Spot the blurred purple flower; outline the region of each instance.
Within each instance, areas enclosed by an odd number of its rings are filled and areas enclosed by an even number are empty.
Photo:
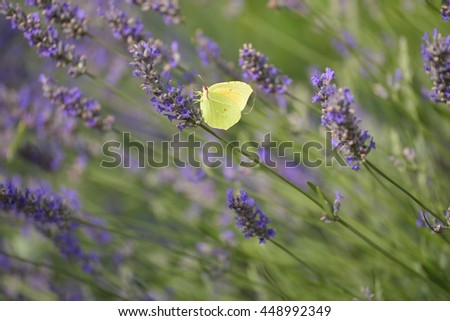
[[[308,12],[308,8],[304,2],[304,0],[269,0],[266,6],[272,9],[278,9],[287,8],[302,13],[306,13]]]
[[[432,222],[430,216],[431,215],[427,212],[423,212],[422,210],[419,210],[418,215],[416,220],[416,224],[418,228],[425,227],[430,227],[433,232],[437,233],[441,233],[446,230],[448,229],[448,225],[450,224],[450,206],[448,209],[443,211],[443,215],[445,222],[446,220],[445,225],[442,221],[435,218]]]
[[[264,93],[274,95],[284,95],[292,81],[289,77],[282,75],[280,70],[274,66],[268,64],[268,58],[263,54],[254,49],[251,44],[244,44],[243,49],[239,49],[239,65],[241,66],[243,79],[247,81],[255,81]]]
[[[178,0],[127,0],[128,4],[133,4],[138,6],[144,11],[151,10],[160,13],[163,17],[164,23],[169,25],[170,24],[177,24],[182,21],[181,10]]]
[[[349,55],[350,54],[349,49],[350,48],[356,48],[357,44],[355,39],[351,32],[347,30],[343,30],[340,34],[341,35],[341,39],[333,39],[332,42],[333,45],[340,54],[345,57]]]
[[[129,17],[128,13],[116,7],[113,1],[109,2],[109,7],[106,11],[99,9],[98,14],[103,17],[108,21],[114,37],[125,41],[129,44],[139,43],[140,41],[144,41],[152,37],[151,33],[144,31],[144,24],[140,20],[133,17]]]
[[[18,214],[23,213],[27,217],[32,218],[34,222],[44,224],[54,224],[61,228],[70,230],[76,226],[73,220],[74,214],[72,210],[61,196],[52,192],[47,186],[43,185],[37,188],[33,189],[26,188],[22,190],[15,185],[11,180],[0,184],[0,208],[6,211],[11,211]]]
[[[26,142],[20,146],[18,150],[18,154],[25,159],[37,165],[44,170],[52,172],[56,171],[60,168],[65,155],[63,151],[61,146],[56,142],[40,142],[36,143]]]
[[[41,74],[40,79],[42,86],[44,96],[50,99],[50,100],[54,105],[63,110],[66,115],[82,119],[87,127],[91,127],[99,129],[103,131],[107,131],[111,129],[114,122],[114,117],[110,115],[103,117],[102,116],[100,103],[96,100],[84,97],[79,89],[74,87],[70,89],[60,86],[51,79]]]
[[[104,245],[110,243],[112,240],[112,236],[110,232],[102,228],[102,227],[106,226],[106,222],[102,219],[98,217],[91,216],[86,218],[86,220],[95,225],[100,227],[89,226],[87,225],[83,227],[83,229],[86,233],[89,238],[94,241],[98,244],[100,245]]]
[[[75,199],[76,195],[66,190],[61,194],[54,193],[48,185],[42,184],[35,188],[26,188],[22,189],[15,184],[18,183],[8,179],[5,183],[0,183],[0,209],[6,212],[12,212],[19,216],[24,215],[27,220],[31,220],[34,226],[38,231],[51,240],[63,256],[75,261],[81,262],[84,271],[87,273],[92,270],[85,268],[95,262],[95,257],[84,252],[80,246],[79,241],[75,233],[79,224],[75,221],[76,211],[69,206],[79,201]]]
[[[343,198],[337,190],[335,193],[335,199],[333,205],[333,214],[335,217],[337,216],[340,209],[340,206]]]
[[[220,53],[221,55],[220,49],[217,43],[211,39],[205,36],[202,30],[197,30],[196,35],[196,49],[202,63],[205,66],[210,64],[211,60],[215,60],[220,59]]]
[[[68,72],[72,77],[76,77],[86,72],[86,56],[76,54],[74,45],[65,43],[59,39],[57,30],[52,25],[44,29],[41,23],[39,13],[35,13],[25,14],[19,4],[13,5],[5,0],[0,3],[0,13],[6,16],[7,19],[10,20],[12,28],[21,30],[24,36],[28,41],[29,45],[37,48],[39,57],[48,57],[56,61],[57,67],[69,66]]]
[[[443,20],[447,22],[449,21],[450,17],[450,0],[442,0],[441,3],[440,12]]]
[[[88,34],[88,21],[85,12],[77,6],[67,2],[60,2],[56,0],[26,0],[25,3],[31,6],[35,6],[42,10],[43,15],[45,16],[47,23],[54,25],[59,25],[62,29],[63,33],[69,38],[82,38]]]
[[[0,253],[0,270],[7,271],[10,269],[11,265],[9,257],[4,255]]]
[[[255,236],[259,238],[259,244],[266,243],[266,240],[274,237],[276,233],[274,229],[266,227],[270,222],[270,220],[255,203],[254,199],[249,197],[246,191],[241,190],[239,194],[235,195],[232,189],[229,189],[226,194],[226,201],[230,209],[233,209],[236,214],[235,218],[237,227],[241,230],[246,238],[254,237]]]
[[[178,43],[175,41],[168,45],[164,44],[160,39],[155,39],[150,32],[145,31],[143,23],[138,19],[133,17],[129,17],[128,13],[114,6],[114,2],[110,2],[109,9],[105,11],[99,10],[99,15],[104,17],[109,23],[114,37],[124,41],[129,45],[129,50],[133,50],[133,45],[143,42],[149,43],[156,48],[161,54],[161,59],[166,63],[163,69],[166,70],[177,67],[180,59],[180,55],[178,49]]]
[[[213,40],[205,36],[202,30],[196,30],[196,38],[195,40],[197,53],[199,57],[202,64],[206,66],[212,64],[210,63],[215,63],[221,70],[235,79],[239,78],[239,75],[233,69],[233,64],[225,60],[221,56],[221,52],[218,44]]]

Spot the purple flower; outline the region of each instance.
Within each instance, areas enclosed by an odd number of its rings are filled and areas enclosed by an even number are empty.
[[[421,47],[423,47],[421,51],[424,63],[424,69],[429,76],[433,83],[429,96],[434,102],[441,103],[450,104],[450,34],[443,38],[436,28],[433,33],[433,38],[431,42],[427,33],[425,33]]]
[[[196,35],[196,45],[197,43],[196,49],[201,61],[204,66],[209,65],[213,61],[220,59],[221,52],[219,47],[217,43],[211,39],[205,36],[204,35],[202,30],[197,30]]]
[[[196,50],[202,64],[206,66],[214,63],[225,73],[236,79],[240,77],[238,73],[237,74],[233,68],[233,64],[225,60],[221,56],[221,51],[218,44],[213,40],[205,36],[202,30],[197,30],[196,35]]]
[[[59,143],[55,141],[39,142],[35,143],[27,142],[20,146],[18,150],[18,154],[25,159],[37,165],[41,168],[47,171],[53,172],[59,169],[64,158],[64,154]]]
[[[235,218],[237,227],[241,230],[246,238],[254,237],[255,236],[259,238],[259,243],[266,243],[266,240],[274,237],[276,233],[274,229],[266,227],[270,222],[270,220],[255,203],[254,199],[249,197],[246,191],[241,190],[239,194],[235,195],[232,189],[229,189],[226,194],[226,201],[230,209],[233,209],[236,214]]]
[[[375,148],[373,137],[369,135],[367,131],[359,129],[360,120],[354,115],[354,99],[351,91],[347,88],[341,88],[337,89],[336,85],[330,85],[331,81],[335,78],[333,69],[326,68],[325,72],[321,74],[317,72],[311,77],[311,81],[314,86],[318,87],[319,90],[312,99],[313,102],[320,102],[322,109],[322,125],[326,126],[332,133],[332,143],[333,147],[341,147],[341,150],[347,155],[346,160],[353,170],[359,170],[361,163],[370,151]]]
[[[108,21],[114,37],[125,41],[129,44],[139,43],[140,41],[144,41],[152,37],[151,33],[144,31],[144,24],[140,20],[133,17],[129,17],[127,12],[121,10],[114,5],[114,2],[110,2],[108,10],[104,11],[99,9],[99,15],[103,17]]]
[[[273,66],[268,64],[268,58],[263,54],[255,50],[251,44],[244,44],[243,49],[240,49],[239,54],[239,65],[241,66],[243,78],[248,81],[255,81],[264,93],[274,95],[284,95],[292,81],[290,78],[281,74],[280,70]]]
[[[72,219],[73,217],[73,212],[72,210],[61,196],[52,192],[49,188],[43,185],[37,188],[33,189],[26,188],[22,190],[15,185],[12,181],[7,181],[0,185],[0,208],[6,211],[12,211],[18,214],[23,213],[27,217],[32,218],[36,223],[45,224],[54,224],[63,229],[72,229],[75,225]]]
[[[66,154],[65,147],[71,150],[84,155],[89,154],[87,142],[84,137],[79,134],[76,127],[76,120],[62,113],[51,105],[49,101],[43,98],[41,94],[33,86],[25,86],[19,89],[15,90],[0,86],[0,157],[14,156],[8,152],[18,130],[25,129],[28,134],[21,139],[20,143],[15,151],[15,155],[30,162],[44,170],[53,172],[60,169]]]
[[[164,70],[168,70],[177,67],[180,59],[180,55],[178,49],[178,45],[176,41],[173,42],[169,45],[164,44],[160,39],[155,39],[150,32],[145,31],[144,25],[140,20],[133,17],[129,17],[128,13],[115,7],[113,2],[111,2],[107,11],[99,10],[99,15],[104,17],[108,21],[114,37],[125,41],[128,45],[131,51],[134,45],[143,42],[147,42],[157,49],[165,63]]]
[[[69,89],[58,85],[51,78],[47,78],[45,75],[41,75],[40,79],[44,96],[50,99],[52,103],[63,110],[66,115],[82,119],[87,127],[94,127],[104,131],[110,130],[114,121],[114,117],[109,115],[105,117],[102,117],[101,112],[101,106],[98,101],[83,96],[78,88],[73,88]]]
[[[330,85],[331,81],[335,78],[334,72],[331,68],[326,68],[324,73],[320,74],[316,72],[312,75],[311,80],[313,86],[318,87],[319,91],[313,96],[312,103],[321,102],[322,107],[326,107],[328,97],[332,95],[336,90],[335,85]]]
[[[425,227],[426,225],[426,220],[428,220],[430,215],[428,214],[430,213],[423,213],[423,211],[421,210],[419,210],[416,220],[416,225],[418,228]]]
[[[446,222],[447,226],[440,220],[436,219],[435,217],[432,223],[430,220],[430,214],[427,212],[424,213],[422,210],[419,210],[416,222],[417,227],[421,228],[422,227],[430,227],[434,233],[441,233],[449,228],[447,227],[450,223],[450,206],[448,209],[443,211],[443,215],[444,219]]]
[[[9,257],[4,255],[0,253],[0,270],[7,271],[10,269],[11,265],[11,263]]]
[[[69,231],[64,231],[54,236],[54,241],[58,246],[62,255],[68,258],[75,258],[82,259],[84,254],[79,245],[79,240],[74,234]]]
[[[443,20],[447,22],[450,18],[450,0],[442,0],[441,3],[440,12]]]
[[[357,45],[356,41],[351,32],[347,30],[344,30],[340,33],[341,35],[342,40],[338,39],[333,39],[332,42],[333,45],[340,54],[344,56],[348,56],[349,54],[349,49],[347,48],[355,48]]]
[[[59,39],[57,31],[53,26],[43,27],[40,20],[39,13],[33,13],[26,15],[18,4],[14,6],[4,0],[0,4],[0,13],[6,16],[7,19],[11,21],[12,28],[21,30],[24,36],[28,41],[29,45],[37,48],[39,57],[48,57],[56,61],[57,67],[68,66],[68,74],[74,77],[78,76],[86,72],[86,56],[76,54],[74,45],[65,43]]]
[[[112,236],[110,232],[104,229],[100,228],[106,225],[105,221],[100,218],[96,217],[88,217],[88,221],[93,224],[100,227],[86,226],[83,228],[90,239],[96,242],[96,243],[100,245],[104,245],[110,243],[112,239]]]
[[[182,21],[181,10],[178,0],[127,0],[128,4],[133,4],[139,6],[144,11],[151,10],[159,13],[163,16],[164,24],[177,24]]]
[[[186,180],[193,183],[197,183],[203,180],[206,176],[206,174],[203,169],[191,166],[187,166],[183,168],[182,169],[182,173],[185,175],[183,175]]]
[[[335,193],[335,199],[333,205],[333,214],[335,217],[337,216],[340,209],[340,206],[343,198],[337,190]]]
[[[64,34],[69,38],[82,38],[88,34],[87,17],[84,11],[77,6],[67,2],[59,2],[55,0],[27,0],[26,3],[31,6],[35,6],[42,10],[43,15],[45,16],[47,23],[61,26]]]
[[[66,191],[62,195],[54,193],[49,186],[42,184],[36,188],[27,188],[21,189],[16,182],[9,180],[0,184],[0,209],[6,212],[12,212],[21,217],[25,217],[26,220],[31,220],[38,231],[51,240],[63,256],[72,260],[81,262],[83,266],[90,264],[93,260],[92,256],[85,253],[80,246],[79,241],[75,233],[78,227],[77,223],[74,219],[76,214],[74,209],[70,206],[79,200],[73,200],[74,196]]]
[[[183,86],[180,84],[174,85],[171,80],[171,76],[168,71],[162,72],[155,70],[161,57],[161,52],[157,46],[150,42],[141,42],[135,45],[129,50],[133,56],[134,62],[131,63],[134,68],[133,75],[142,79],[144,82],[140,87],[148,94],[152,94],[151,102],[158,112],[166,116],[170,121],[174,120],[178,120],[178,127],[180,131],[187,127],[195,127],[202,123],[202,118],[200,110],[193,102],[193,92],[187,94],[183,93]]]
[[[269,0],[266,6],[272,9],[279,9],[286,8],[297,11],[303,13],[309,12],[308,11],[308,9],[306,5],[303,0]]]

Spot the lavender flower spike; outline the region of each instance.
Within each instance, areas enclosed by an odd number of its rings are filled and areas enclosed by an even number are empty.
[[[267,4],[267,7],[273,9],[281,9],[286,8],[297,11],[301,13],[305,13],[308,12],[308,8],[304,2],[304,0],[269,0]]]
[[[206,66],[210,64],[212,59],[212,61],[220,59],[221,52],[218,44],[213,40],[205,36],[202,30],[196,30],[196,49],[202,63],[202,64]]]
[[[313,85],[320,89],[313,97],[312,102],[320,102],[322,107],[322,125],[326,126],[332,132],[332,143],[333,147],[341,147],[341,150],[347,155],[346,160],[353,170],[359,170],[361,163],[370,151],[375,148],[373,137],[369,135],[367,131],[359,129],[360,120],[355,115],[354,108],[354,99],[352,94],[348,88],[341,88],[337,89],[335,85],[330,84],[334,77],[334,72],[331,68],[326,68],[325,72],[321,74],[317,72],[312,76],[311,80]]]
[[[129,17],[128,13],[118,8],[114,5],[114,2],[109,2],[109,8],[105,11],[99,9],[99,15],[103,17],[108,21],[114,37],[118,39],[125,41],[130,45],[144,41],[151,37],[151,34],[144,31],[144,24],[140,20],[133,17]]]
[[[105,117],[102,117],[101,112],[101,106],[98,101],[83,96],[78,88],[73,88],[69,89],[58,85],[51,79],[41,74],[40,79],[42,86],[44,96],[50,99],[53,104],[59,107],[69,116],[74,116],[84,120],[87,127],[94,127],[104,131],[110,130],[114,121],[114,117],[109,115]]]
[[[178,0],[127,0],[128,3],[140,6],[143,11],[151,10],[159,13],[163,16],[164,24],[179,24],[182,20],[180,5]]]
[[[26,3],[31,6],[35,6],[42,10],[42,12],[46,19],[47,23],[55,25],[60,25],[65,35],[69,38],[82,38],[88,34],[88,20],[86,15],[83,10],[79,8],[79,7],[68,2],[60,2],[56,0],[25,0]]]
[[[422,49],[421,51],[424,63],[424,69],[429,76],[433,83],[429,96],[434,102],[441,103],[450,104],[450,35],[448,35],[444,38],[435,28],[432,41],[431,42],[426,32],[423,38]]]
[[[450,18],[450,0],[442,0],[441,3],[440,12],[443,20],[447,22]]]
[[[146,31],[143,23],[139,19],[129,16],[127,12],[115,7],[114,2],[110,1],[109,8],[105,11],[99,9],[99,15],[105,18],[108,22],[115,38],[120,39],[128,44],[128,50],[132,49],[133,45],[143,41],[149,42],[158,49],[165,63],[164,70],[169,70],[178,66],[180,55],[178,51],[178,45],[176,41],[173,42],[169,45],[164,44],[160,39],[155,39],[150,32]]]
[[[266,243],[266,240],[275,237],[276,233],[274,229],[266,227],[270,222],[270,220],[255,203],[254,199],[249,197],[246,191],[241,190],[239,194],[235,195],[232,189],[229,189],[226,194],[226,201],[230,209],[233,209],[236,214],[235,218],[237,227],[244,233],[245,238],[249,238],[255,236],[259,238],[259,244]]]
[[[73,212],[64,199],[57,194],[53,194],[43,186],[35,189],[27,189],[21,190],[16,187],[14,183],[10,181],[0,184],[0,209],[7,211],[11,211],[17,214],[23,213],[27,217],[32,218],[36,222],[42,224],[55,224],[61,228],[70,230],[74,227],[73,216]]]
[[[255,81],[264,93],[274,95],[282,95],[286,93],[288,86],[293,82],[290,78],[281,74],[280,70],[274,66],[268,64],[268,58],[263,54],[254,49],[251,44],[244,44],[243,49],[240,49],[239,54],[239,65],[241,66],[243,78],[248,81]]]
[[[39,57],[49,57],[56,61],[57,67],[65,66],[69,66],[69,75],[76,77],[86,72],[86,57],[75,54],[75,49],[74,45],[65,43],[59,39],[57,30],[53,26],[43,27],[41,23],[39,13],[25,14],[18,3],[15,6],[3,0],[0,4],[0,13],[6,16],[7,19],[11,21],[12,28],[21,30],[28,41],[29,45],[37,48]]]
[[[156,68],[161,59],[161,53],[155,44],[148,42],[141,42],[132,47],[130,52],[133,56],[134,62],[130,63],[134,68],[133,75],[142,79],[145,82],[140,86],[148,94],[152,94],[151,102],[153,106],[157,108],[157,111],[167,117],[170,121],[174,120],[178,120],[178,127],[180,131],[187,127],[196,127],[202,123],[202,118],[200,108],[194,104],[192,91],[189,95],[183,93],[183,86],[179,84],[173,85],[171,81],[171,77],[169,72],[159,72]]]
[[[87,273],[93,272],[91,265],[95,262],[91,256],[83,251],[79,245],[79,241],[74,232],[78,228],[78,224],[75,220],[75,211],[72,206],[74,200],[68,195],[60,195],[55,193],[47,186],[43,184],[37,188],[26,188],[22,189],[18,187],[10,180],[0,184],[0,209],[6,212],[12,212],[21,217],[25,216],[25,219],[32,220],[36,229],[45,236],[50,239],[64,257],[77,261],[82,262],[83,270]]]

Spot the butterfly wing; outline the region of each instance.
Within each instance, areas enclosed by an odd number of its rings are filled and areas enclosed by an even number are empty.
[[[215,84],[208,88],[208,91],[204,90],[201,97],[200,106],[204,120],[210,127],[227,130],[239,121],[241,117],[241,112],[245,107],[250,96],[253,91],[251,87],[245,83],[236,81],[234,82],[227,82]]]
[[[230,82],[224,82],[215,84],[209,87],[209,92],[212,93],[221,94],[226,99],[229,104],[233,104],[237,106],[241,112],[246,107],[249,97],[253,93],[253,89],[246,83],[238,81],[232,81]]]
[[[227,97],[220,94],[214,93],[209,92],[208,98],[201,101],[200,105],[204,121],[211,127],[219,129],[227,130],[228,129],[239,121],[241,117],[241,112],[239,108],[231,101]]]

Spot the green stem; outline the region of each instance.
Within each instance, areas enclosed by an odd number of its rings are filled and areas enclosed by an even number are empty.
[[[116,47],[112,46],[106,42],[99,38],[91,34],[86,35],[92,40],[102,46],[127,59],[128,60],[130,60],[131,59],[129,55],[129,54],[117,49]]]
[[[98,286],[97,283],[90,280],[76,275],[70,272],[63,270],[54,268],[53,266],[47,263],[35,262],[17,256],[6,252],[0,249],[0,254],[21,262],[29,264],[38,267],[43,267],[51,270],[56,273],[59,273],[74,279],[81,282],[88,284],[93,287],[106,294],[117,298],[121,300],[128,300],[121,296],[116,293]]]
[[[237,148],[238,152],[243,155],[247,157],[251,160],[259,165],[268,172],[281,180],[286,183],[300,193],[309,199],[322,209],[322,204],[314,198],[308,194],[295,184],[273,169],[269,167],[258,159],[253,157],[252,155]],[[201,123],[200,127],[213,136],[227,145],[231,143],[223,138],[205,125]]]
[[[174,247],[170,247],[166,245],[162,245],[159,243],[141,235],[137,235],[134,233],[127,233],[123,232],[123,228],[120,229],[112,227],[108,227],[95,224],[79,218],[74,218],[74,221],[87,226],[103,230],[117,235],[122,237],[126,239],[133,239],[141,241],[145,241],[163,249],[172,252],[177,255],[184,257],[190,257],[199,261],[203,263],[208,263],[206,264],[214,265],[214,264],[201,257],[184,251],[180,249]]]
[[[447,223],[442,220],[438,215],[422,202],[412,194],[384,173],[368,160],[365,160],[363,164],[369,167],[386,180],[397,188],[404,193],[420,206],[434,217],[445,224],[446,228],[447,227]]]
[[[143,110],[147,110],[141,102],[122,91],[116,88],[110,84],[100,77],[98,77],[95,75],[88,72],[86,72],[85,75],[94,81],[105,87],[113,92],[118,96],[129,102],[130,102],[138,106]]]
[[[7,151],[6,158],[7,162],[10,163],[14,160],[15,155],[19,147],[24,135],[26,131],[26,124],[23,120],[18,123],[18,124],[15,136]]]
[[[304,105],[309,109],[315,113],[320,114],[321,114],[321,110],[318,108],[316,108],[312,105],[308,103],[307,102],[300,99],[289,92],[286,92],[286,96],[295,101]]]
[[[200,263],[213,268],[220,268],[223,266],[219,263],[216,263],[208,260],[202,257],[167,245],[163,245],[157,242],[133,233],[127,233],[123,232],[123,228],[118,229],[113,227],[109,227],[98,225],[78,218],[74,219],[79,223],[87,226],[100,229],[114,234],[129,240],[129,239],[133,239],[141,241],[145,241],[154,245],[154,246],[162,248],[162,249],[179,256],[183,258],[189,257],[196,260]],[[248,281],[248,278],[232,270],[226,271],[236,277],[242,280]],[[270,290],[273,290],[273,286],[263,285],[262,286]],[[141,265],[146,265],[146,263],[142,261],[138,258]]]
[[[430,280],[442,289],[447,293],[450,293],[449,289],[436,280],[432,278],[429,279],[424,276],[407,265],[398,259],[392,254],[388,251],[384,249],[380,246],[367,237],[351,225],[340,218],[336,218],[336,222],[340,224],[353,233],[363,240],[372,247],[379,252],[392,261],[396,263],[404,269],[415,275],[423,280],[427,282]]]
[[[272,243],[287,254],[292,258],[314,274],[320,279],[325,282],[325,278],[321,275],[316,272],[316,270],[311,267],[304,261],[298,257],[292,252],[284,246],[276,241],[272,239],[268,240]],[[353,298],[357,298],[358,296],[353,293],[349,290],[337,283],[332,280],[327,278],[328,281],[332,284],[337,287],[344,292],[348,294]]]

